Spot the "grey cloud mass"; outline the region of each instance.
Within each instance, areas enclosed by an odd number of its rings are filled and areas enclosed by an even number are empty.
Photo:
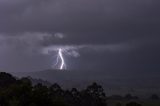
[[[160,49],[159,51],[160,45],[159,41],[160,37],[160,16],[159,12],[160,8],[160,0],[0,0],[0,69],[8,71],[37,71],[51,68],[53,61],[53,55],[57,55],[57,48],[63,48],[67,51],[68,55],[65,56],[69,69],[80,69],[97,70],[101,69],[103,71],[109,70],[130,71],[134,72],[138,70],[146,71],[147,72],[159,70],[160,61],[159,57]]]

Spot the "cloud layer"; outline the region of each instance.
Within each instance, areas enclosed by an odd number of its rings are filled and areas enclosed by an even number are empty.
[[[66,0],[0,0],[0,58],[1,56],[0,66],[3,70],[14,71],[16,70],[21,71],[33,71],[50,68],[52,61],[52,55],[56,55],[58,48],[63,48],[70,57],[66,56],[66,61],[71,69],[90,69],[119,70],[133,70],[133,67],[137,67],[137,70],[143,70],[160,69],[158,66],[160,63],[158,54],[160,53],[159,48],[160,44],[158,39],[160,39],[159,35],[160,33],[159,29],[160,25],[160,18],[159,9],[160,1],[156,0],[133,0],[135,1],[120,0]],[[149,69],[144,67],[149,64],[151,64]],[[79,58],[72,58],[77,57]]]

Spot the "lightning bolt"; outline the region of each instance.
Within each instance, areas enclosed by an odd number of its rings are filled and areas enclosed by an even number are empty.
[[[63,55],[61,47],[58,52],[59,56],[61,61],[60,70],[66,69],[65,61],[64,60]]]
[[[58,69],[62,70],[67,68],[66,67],[65,61],[63,55],[64,50],[61,48],[59,49],[58,50],[58,54],[56,56],[56,62],[53,67],[57,67],[58,66]],[[61,65],[58,65],[59,63]]]
[[[60,56],[56,55],[56,62],[53,67],[53,68],[57,66],[59,62],[59,57]]]

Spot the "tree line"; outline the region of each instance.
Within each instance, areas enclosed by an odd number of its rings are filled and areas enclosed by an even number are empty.
[[[73,88],[69,90],[65,90],[63,89],[57,84],[56,83],[48,87],[43,85],[40,83],[33,85],[29,78],[25,78],[17,79],[10,74],[3,72],[1,72],[0,75],[0,106],[107,106],[107,98],[105,94],[104,90],[101,85],[99,85],[96,83],[94,83],[90,85],[86,88],[80,91],[75,88]],[[142,106],[139,104],[134,102],[132,103],[132,102],[125,105],[127,106]],[[154,95],[154,98],[156,98],[156,95]],[[130,97],[130,95],[127,96]]]
[[[33,86],[31,82],[28,78],[25,78],[17,79],[10,74],[3,72],[1,72],[0,75],[0,106],[106,106],[106,97],[103,89],[102,86],[98,85],[97,83],[93,83],[93,84],[89,86],[85,89],[81,91],[79,91],[75,88],[73,88],[70,90],[64,90],[57,84],[56,83],[48,87],[41,84],[40,83]]]

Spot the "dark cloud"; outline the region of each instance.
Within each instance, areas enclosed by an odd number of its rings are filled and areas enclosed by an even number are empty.
[[[2,61],[4,61],[1,67],[5,70],[16,70],[21,71],[24,67],[24,70],[35,70],[48,68],[53,63],[47,58],[52,58],[51,54],[44,55],[42,51],[49,48],[53,50],[56,54],[55,47],[63,47],[68,50],[70,50],[69,54],[73,56],[68,58],[68,63],[71,68],[79,69],[81,67],[88,69],[97,69],[94,66],[98,69],[119,70],[132,70],[130,69],[132,66],[139,67],[143,67],[143,70],[148,69],[152,69],[155,64],[160,65],[160,61],[156,61],[156,56],[158,59],[158,55],[159,51],[158,48],[160,45],[159,41],[160,16],[159,12],[160,8],[160,1],[156,0],[136,0],[132,1],[124,0],[66,0],[0,0],[0,48],[1,56],[3,57]],[[145,65],[150,63],[152,61],[156,62],[149,68],[145,68]],[[12,57],[14,57],[16,62],[11,62]],[[77,64],[70,61],[77,61]],[[72,58],[79,56],[80,54],[80,58]],[[141,61],[143,63],[139,63],[137,61]],[[132,57],[136,56],[137,60],[136,59]],[[16,54],[22,54],[20,56]],[[18,68],[20,64],[21,68]],[[42,67],[38,67],[39,64]],[[13,67],[11,68],[5,68],[7,67]],[[140,68],[136,70],[142,70]],[[70,64],[72,63],[75,65]]]

